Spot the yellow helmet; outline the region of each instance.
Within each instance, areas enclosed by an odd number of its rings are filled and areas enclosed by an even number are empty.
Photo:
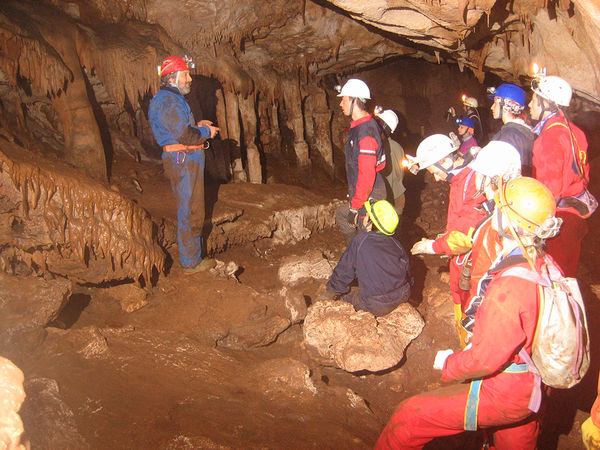
[[[385,235],[393,235],[396,228],[399,222],[399,217],[393,206],[387,200],[380,200],[372,204],[370,201],[365,202],[364,206],[372,223]]]
[[[548,188],[536,179],[525,177],[518,177],[502,183],[495,195],[495,202],[500,211],[505,214],[512,223],[522,229],[537,235],[542,227],[548,225],[548,220],[553,220],[556,209],[556,202],[552,194]]]

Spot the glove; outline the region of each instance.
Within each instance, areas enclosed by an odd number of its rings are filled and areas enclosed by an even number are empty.
[[[433,249],[433,244],[434,240],[424,238],[420,241],[416,242],[411,249],[411,254],[415,255],[420,254],[435,254],[435,251]]]
[[[435,357],[433,368],[438,370],[442,370],[444,366],[444,364],[446,360],[450,355],[454,353],[453,350],[449,349],[447,350],[442,350],[438,351]]]
[[[358,210],[351,208],[350,207],[347,218],[348,222],[349,223],[355,226],[357,225]]]

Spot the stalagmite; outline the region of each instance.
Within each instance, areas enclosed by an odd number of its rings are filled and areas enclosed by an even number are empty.
[[[313,90],[311,97],[312,99],[312,111],[315,127],[314,133],[315,141],[315,146],[317,150],[322,157],[328,167],[333,171],[333,153],[331,131],[331,120],[333,114],[327,103],[327,94],[321,89]]]
[[[299,84],[297,79],[289,79],[283,81],[283,91],[285,102],[285,106],[288,116],[288,124],[294,134],[294,148],[297,158],[298,166],[303,167],[310,165],[308,146],[304,139],[304,127],[302,111],[302,99],[300,91]]]
[[[236,143],[236,148],[233,154],[234,154],[232,166],[234,181],[246,181],[247,177],[243,167],[241,155],[241,134],[238,97],[235,93],[225,90],[225,101],[227,120],[228,138]]]
[[[255,106],[254,95],[250,94],[245,99],[242,95],[239,99],[239,105],[244,131],[244,137],[247,156],[248,173],[250,182],[260,184],[262,181],[262,172],[259,152],[256,143],[257,121]]]
[[[227,119],[227,113],[226,109],[225,100],[222,89],[217,89],[216,91],[217,103],[216,107],[217,123],[220,129],[219,134],[222,139],[228,139],[229,137]]]

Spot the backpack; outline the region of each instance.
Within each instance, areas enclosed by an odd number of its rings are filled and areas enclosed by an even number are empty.
[[[539,376],[545,385],[555,388],[570,388],[579,382],[588,370],[590,362],[589,337],[585,309],[577,279],[563,276],[551,258],[545,255],[541,274],[524,267],[510,267],[501,276],[509,275],[532,281],[538,284],[540,305],[535,335],[533,340],[531,357],[522,349],[519,354],[527,363],[530,371]]]

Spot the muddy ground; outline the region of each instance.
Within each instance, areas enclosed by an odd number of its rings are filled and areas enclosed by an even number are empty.
[[[148,305],[132,313],[123,312],[119,300],[108,295],[106,286],[75,286],[71,300],[57,321],[9,356],[25,372],[27,397],[21,412],[30,446],[41,449],[78,448],[167,449],[216,448],[371,448],[396,405],[407,396],[439,386],[439,373],[431,368],[436,350],[459,347],[453,328],[446,260],[435,256],[411,257],[415,286],[411,301],[427,322],[422,334],[408,347],[405,359],[396,367],[383,373],[350,373],[313,361],[302,344],[302,324],[290,325],[272,344],[237,350],[216,345],[222,321],[248,321],[248,327],[265,325],[259,310],[253,323],[253,302],[282,288],[277,273],[282,259],[315,249],[338,258],[345,246],[341,235],[333,227],[292,245],[271,246],[267,239],[233,246],[213,256],[222,261],[235,261],[240,267],[236,278],[219,278],[207,273],[184,275],[178,264],[176,246],[167,249],[174,260],[154,287],[149,288]],[[596,363],[582,384],[570,391],[554,393],[548,406],[540,448],[581,448],[579,425],[586,419],[594,397],[598,370]],[[433,237],[444,228],[447,188],[421,176],[407,176],[407,202],[400,238],[407,249],[422,236]],[[113,183],[156,216],[174,214],[174,204],[160,165],[133,163],[114,164]],[[589,221],[591,231],[585,242],[579,276],[588,305],[589,321],[598,329],[598,301],[600,277],[595,269],[599,247],[598,214]],[[288,194],[290,204],[299,191],[322,198],[324,204],[335,198],[343,198],[343,180],[339,175],[333,180],[315,168],[304,177],[290,176],[284,160],[272,181],[300,184],[305,189]],[[481,448],[481,433],[432,441],[428,448]],[[222,189],[212,183],[215,202],[207,208],[214,211],[220,202],[237,201],[235,184]],[[298,287],[309,305],[321,283],[317,280],[305,280]],[[145,189],[138,193],[130,179],[132,166]],[[280,191],[277,184],[266,184],[262,192],[267,197]],[[302,380],[301,374],[308,370],[309,380]]]

